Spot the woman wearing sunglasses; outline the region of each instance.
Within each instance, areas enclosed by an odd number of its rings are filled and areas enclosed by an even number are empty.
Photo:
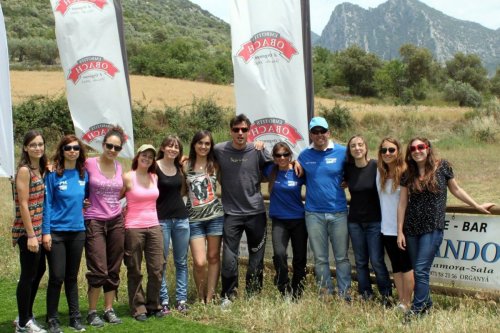
[[[163,253],[166,261],[168,257],[170,240],[172,240],[173,257],[176,271],[176,301],[175,308],[182,313],[187,313],[188,309],[187,303],[188,277],[187,256],[189,245],[190,229],[189,225],[188,212],[182,197],[186,188],[184,175],[182,169],[181,163],[183,147],[181,141],[177,136],[169,135],[162,141],[156,163],[156,172],[158,176],[158,182],[159,196],[156,203],[159,221],[162,228],[163,236]],[[160,302],[162,306],[162,311],[166,315],[171,313],[166,277],[166,262],[163,266],[163,275],[160,293]]]
[[[15,333],[28,332],[45,333],[46,331],[39,326],[33,315],[33,306],[41,278],[45,271],[45,255],[41,246],[42,238],[42,222],[44,203],[44,176],[47,159],[45,153],[45,140],[40,132],[32,130],[25,134],[23,142],[22,151],[15,178],[14,187],[15,217],[12,228],[12,244],[19,247],[20,276],[18,282],[16,292],[18,314]]]
[[[406,312],[405,320],[410,320],[414,316],[428,312],[432,306],[432,302],[430,294],[429,281],[430,270],[436,253],[443,239],[443,234],[447,196],[447,188],[457,198],[482,213],[489,214],[489,209],[495,204],[491,203],[478,204],[459,186],[454,178],[453,170],[448,161],[437,158],[429,140],[421,137],[417,137],[410,140],[406,152],[406,161],[408,168],[401,181],[401,189],[397,217],[398,229],[397,242],[399,247],[404,250],[408,250],[414,272],[415,285],[413,301],[410,310]]]
[[[283,296],[298,299],[303,291],[307,260],[307,240],[308,236],[305,221],[305,213],[301,195],[301,190],[305,180],[297,176],[294,171],[292,161],[293,154],[289,146],[284,142],[279,142],[274,145],[272,152],[274,163],[269,165],[264,169],[263,174],[269,181],[268,187],[270,195],[269,215],[272,220],[273,261],[276,273],[274,280],[279,291]],[[288,274],[287,247],[291,239],[293,258],[292,264],[293,272],[291,282]]]
[[[413,272],[408,252],[400,249],[397,243],[397,211],[400,195],[400,181],[402,176],[406,169],[406,165],[403,152],[399,141],[391,137],[385,137],[381,142],[378,148],[378,166],[376,183],[380,202],[382,218],[381,224],[382,240],[386,251],[391,262],[393,277],[398,294],[398,303],[397,308],[405,311],[409,308],[414,286]]]
[[[84,213],[86,228],[86,235],[85,252],[88,271],[86,275],[89,286],[88,294],[89,304],[89,311],[86,322],[93,327],[102,327],[104,323],[97,313],[97,304],[102,287],[104,294],[104,321],[113,324],[119,324],[123,321],[117,317],[112,307],[120,281],[120,268],[124,253],[124,225],[120,200],[123,192],[122,165],[116,160],[125,140],[125,134],[121,127],[116,126],[109,129],[103,139],[103,152],[97,157],[87,159],[86,168],[89,175],[89,197],[90,205]]]
[[[351,198],[348,216],[348,228],[354,254],[358,281],[358,291],[362,300],[372,300],[374,296],[370,278],[369,262],[375,272],[377,286],[384,306],[389,306],[392,292],[392,287],[387,268],[385,264],[381,230],[381,209],[376,184],[377,161],[368,158],[368,148],[365,139],[359,135],[354,135],[347,143],[347,160],[344,170],[344,179],[347,183]]]
[[[61,332],[58,312],[58,308],[62,284],[65,284],[65,293],[69,309],[70,327],[77,331],[85,331],[81,321],[81,316],[79,308],[78,287],[77,281],[83,249],[85,244],[85,228],[83,215],[84,201],[88,192],[88,177],[85,167],[86,154],[81,141],[74,135],[66,135],[59,141],[53,161],[53,171],[48,174],[45,179],[46,190],[42,228],[43,238],[43,245],[47,253],[49,268],[49,277],[47,291],[47,320],[49,332],[54,333]]]

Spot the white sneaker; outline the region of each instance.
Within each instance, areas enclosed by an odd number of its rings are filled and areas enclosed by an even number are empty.
[[[400,303],[395,307],[395,309],[404,313],[407,311],[407,307],[404,304]]]
[[[228,298],[224,298],[221,303],[221,307],[222,311],[230,311],[230,308],[232,304],[232,301]]]
[[[47,331],[39,326],[35,321],[31,320],[30,319],[24,327],[20,327],[17,323],[16,326],[16,333],[47,333]]]

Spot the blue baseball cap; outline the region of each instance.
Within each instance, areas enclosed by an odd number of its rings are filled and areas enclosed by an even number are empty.
[[[313,117],[310,122],[309,125],[309,130],[310,130],[315,127],[321,127],[327,130],[329,130],[328,124],[324,117]]]

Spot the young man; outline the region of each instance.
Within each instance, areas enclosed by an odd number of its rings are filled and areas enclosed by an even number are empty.
[[[238,256],[240,241],[244,230],[248,242],[249,260],[246,276],[246,291],[250,294],[258,292],[262,289],[263,277],[263,264],[266,236],[266,217],[265,208],[261,191],[261,171],[266,163],[272,163],[272,157],[265,149],[256,150],[253,143],[246,143],[251,122],[245,115],[241,114],[230,120],[230,128],[232,140],[215,145],[214,150],[216,158],[220,168],[220,179],[222,187],[222,203],[224,210],[223,247],[221,277],[222,287],[221,295],[223,300],[221,306],[226,307],[231,304],[231,299],[236,296],[236,289],[238,285]]]
[[[312,145],[300,153],[298,160],[304,171],[306,182],[305,220],[309,236],[309,243],[314,254],[315,266],[315,273],[318,286],[321,295],[328,295],[333,294],[334,290],[331,277],[329,262],[329,240],[332,244],[336,267],[336,271],[339,296],[350,302],[349,290],[351,285],[351,268],[347,253],[349,244],[348,239],[347,210],[347,203],[344,190],[341,186],[343,179],[343,168],[346,157],[346,147],[329,141],[330,135],[327,122],[323,117],[313,117],[309,125],[310,137]]]

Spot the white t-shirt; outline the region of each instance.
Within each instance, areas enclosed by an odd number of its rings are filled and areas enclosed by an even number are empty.
[[[387,179],[385,186],[385,191],[382,191],[380,181],[380,174],[377,169],[376,182],[377,188],[379,196],[380,203],[382,216],[381,229],[382,234],[388,236],[397,236],[397,210],[399,202],[400,194],[400,185],[393,193],[392,189],[393,179]]]

